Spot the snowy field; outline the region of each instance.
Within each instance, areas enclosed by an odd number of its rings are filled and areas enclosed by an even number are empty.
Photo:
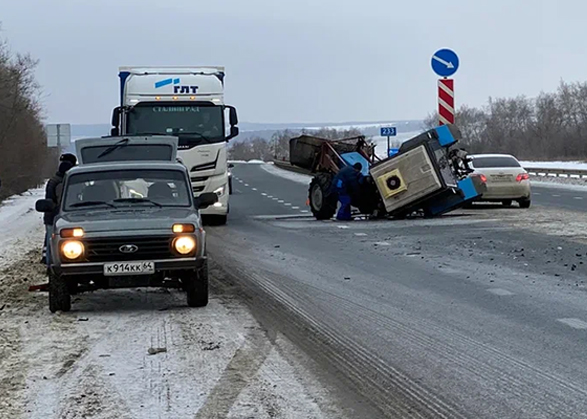
[[[297,349],[280,335],[270,335],[254,318],[235,292],[219,291],[219,287],[226,282],[221,271],[212,262],[211,277],[213,290],[209,305],[201,309],[187,308],[184,293],[160,289],[106,290],[74,296],[72,312],[49,314],[46,292],[28,292],[28,286],[46,282],[44,267],[39,263],[40,248],[44,233],[40,214],[34,212],[34,202],[43,195],[42,190],[34,190],[5,201],[0,207],[0,331],[0,418],[192,418],[337,418],[345,416],[330,398],[330,394],[309,371],[311,365]]]

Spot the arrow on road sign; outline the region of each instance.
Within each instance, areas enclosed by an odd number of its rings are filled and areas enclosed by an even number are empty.
[[[454,67],[453,63],[442,59],[443,58],[437,57],[435,54],[433,57],[434,61],[435,60],[446,66],[449,69],[453,69]]]
[[[432,69],[438,76],[443,77],[450,77],[458,70],[459,66],[459,58],[455,52],[449,49],[440,49],[433,54],[431,61]]]

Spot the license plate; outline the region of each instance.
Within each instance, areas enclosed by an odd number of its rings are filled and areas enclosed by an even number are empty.
[[[491,180],[495,182],[509,182],[514,180],[513,176],[509,175],[494,175],[490,177]]]
[[[155,273],[155,263],[152,261],[134,261],[132,262],[124,262],[108,263],[104,264],[103,271],[105,276],[139,275],[146,275]]]

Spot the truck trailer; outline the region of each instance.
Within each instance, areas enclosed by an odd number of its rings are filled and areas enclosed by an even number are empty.
[[[229,213],[229,174],[227,160],[227,141],[239,134],[237,113],[235,108],[224,103],[224,90],[225,72],[224,67],[119,67],[120,93],[120,105],[113,110],[111,135],[164,135],[177,137],[179,141],[178,159],[189,169],[193,193],[196,198],[203,193],[214,192],[218,197],[218,202],[202,211],[202,215],[214,224],[225,224]]]

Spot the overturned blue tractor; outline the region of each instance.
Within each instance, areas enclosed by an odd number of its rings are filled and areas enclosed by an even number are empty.
[[[441,215],[464,206],[480,197],[487,188],[480,177],[472,176],[466,151],[455,147],[462,135],[455,125],[443,125],[429,130],[404,142],[397,153],[386,159],[376,158],[373,145],[367,144],[363,136],[334,141],[305,135],[290,140],[290,163],[314,175],[309,190],[309,204],[316,219],[332,219],[337,207],[337,198],[332,186],[332,179],[342,167],[358,162],[362,164],[366,181],[352,197],[352,206],[358,209],[359,214],[377,218],[386,217],[401,218],[416,214],[429,217]]]

